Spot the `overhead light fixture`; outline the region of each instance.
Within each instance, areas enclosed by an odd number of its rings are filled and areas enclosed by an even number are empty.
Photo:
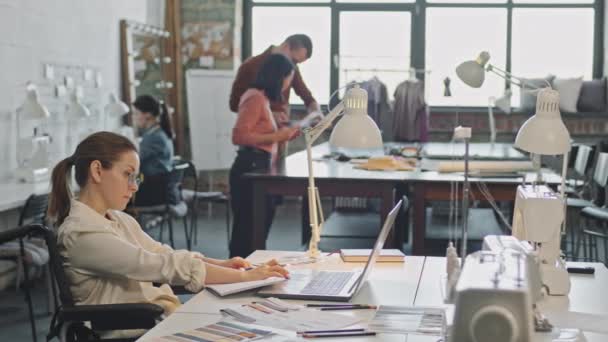
[[[78,95],[78,91],[75,89],[70,95],[70,101],[68,105],[67,116],[72,119],[77,119],[89,117],[91,115],[88,108],[82,104]]]
[[[110,93],[109,96],[109,100],[107,104],[104,109],[106,113],[110,116],[112,116],[117,117],[128,113],[130,110],[128,105],[122,101],[118,99],[114,93]]]
[[[47,108],[40,103],[38,99],[38,92],[36,87],[33,83],[28,83],[26,87],[26,97],[23,104],[16,110],[20,118],[27,119],[46,119],[50,117],[50,114]]]

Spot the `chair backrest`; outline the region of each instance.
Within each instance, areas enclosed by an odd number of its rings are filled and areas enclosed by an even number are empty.
[[[608,182],[608,152],[599,152],[597,160],[595,167],[593,178],[596,183],[601,187],[605,187]]]
[[[576,173],[580,176],[585,176],[591,167],[592,163],[593,148],[591,146],[583,145],[579,145],[578,148],[574,165],[574,169]]]
[[[56,282],[59,291],[59,295],[61,302],[64,307],[70,307],[74,306],[74,300],[69,285],[65,271],[64,264],[64,259],[60,254],[57,245],[57,238],[54,231],[44,226],[40,226],[37,229],[44,238],[46,243],[49,255],[49,261],[52,277]]]
[[[4,231],[0,232],[0,243],[6,242],[30,236],[42,237],[44,239],[48,249],[49,255],[49,264],[51,269],[51,273],[57,284],[59,289],[60,299],[64,306],[74,306],[74,301],[69,288],[63,265],[63,260],[58,251],[56,241],[56,235],[52,230],[41,224],[28,224]]]
[[[28,224],[45,224],[46,215],[47,211],[49,198],[48,194],[33,194],[28,197],[24,206],[21,211],[18,223],[19,227]]]
[[[192,190],[194,191],[198,191],[198,172],[195,165],[190,161],[186,161],[184,162],[188,164],[188,168],[185,170],[184,175],[184,183],[189,185],[192,186]]]

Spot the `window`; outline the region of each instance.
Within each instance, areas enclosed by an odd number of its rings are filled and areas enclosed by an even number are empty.
[[[343,86],[352,81],[364,81],[376,76],[385,84],[390,98],[398,84],[407,78],[410,61],[411,16],[409,12],[340,12],[340,36],[339,85]],[[388,36],[392,39],[381,39]]]
[[[471,88],[464,84],[457,76],[455,72],[456,66],[462,62],[475,59],[481,51],[488,51],[491,55],[491,63],[501,66],[506,65],[507,10],[498,8],[429,8],[427,12],[426,33],[426,69],[431,70],[425,85],[428,96],[427,100],[429,104],[437,106],[479,106],[487,103],[489,96],[500,96],[504,88],[504,81],[489,74],[482,88],[476,89]],[[444,80],[446,76],[450,78],[451,97],[444,97]]]
[[[522,8],[513,10],[513,32],[512,69],[513,75],[531,78],[541,78],[551,74],[561,78],[577,77],[582,76],[587,80],[592,78],[593,68],[593,41],[594,14],[592,9],[536,9]],[[514,89],[512,103],[518,105],[520,93],[518,89]]]
[[[475,59],[482,50],[491,53],[490,63],[519,77],[528,78],[543,77],[550,74],[565,78],[582,76],[586,79],[601,78],[604,52],[600,38],[604,24],[604,9],[602,0],[318,0],[253,0],[247,8],[251,17],[244,39],[250,41],[245,47],[247,55],[259,53],[270,44],[278,44],[288,35],[297,31],[309,34],[315,45],[312,59],[300,66],[305,80],[321,104],[326,104],[330,94],[349,81],[364,81],[376,75],[387,86],[390,100],[397,84],[409,78],[409,68],[424,69],[427,73],[419,73],[418,77],[425,77],[425,96],[429,105],[446,107],[463,106],[486,107],[490,96],[501,97],[507,82],[495,75],[487,74],[485,84],[479,89],[468,88],[455,74],[455,67],[463,61]],[[444,80],[448,76],[450,80],[451,97],[444,97]],[[514,87],[512,103],[516,106],[519,101],[519,91]],[[302,103],[298,97],[292,97],[292,103]]]
[[[277,45],[284,41],[290,34],[305,33],[311,38],[313,45],[313,53],[311,58],[298,66],[305,82],[319,103],[324,104],[328,102],[330,91],[329,83],[330,55],[330,26],[331,14],[329,8],[322,7],[318,8],[312,7],[286,7],[282,8],[268,7],[254,7],[252,18],[252,38],[252,54],[256,55],[261,53],[271,45]],[[291,104],[302,104],[303,101],[291,91],[290,100]]]

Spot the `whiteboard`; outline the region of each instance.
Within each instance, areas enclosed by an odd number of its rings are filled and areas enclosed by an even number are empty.
[[[189,122],[192,159],[198,170],[216,170],[229,169],[236,155],[236,148],[231,141],[232,129],[237,119],[237,114],[230,111],[229,106],[229,99],[231,88],[235,75],[234,71],[216,70],[191,69],[186,72],[187,104]]]

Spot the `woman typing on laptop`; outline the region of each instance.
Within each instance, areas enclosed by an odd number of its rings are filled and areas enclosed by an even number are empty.
[[[78,145],[74,154],[58,163],[52,172],[52,189],[50,197],[49,215],[58,226],[58,248],[65,261],[64,265],[71,291],[77,304],[153,303],[163,307],[166,313],[171,313],[181,304],[168,285],[157,287],[152,282],[175,285],[183,285],[189,291],[198,292],[207,284],[231,283],[265,279],[271,277],[287,277],[287,271],[278,265],[268,264],[246,271],[239,269],[251,266],[241,258],[222,260],[209,259],[198,253],[185,250],[175,250],[154,240],[146,234],[132,217],[122,212],[133,195],[138,190],[140,161],[135,146],[125,137],[109,132],[99,132],[89,136]],[[72,169],[80,190],[77,198],[73,198],[70,188]]]

